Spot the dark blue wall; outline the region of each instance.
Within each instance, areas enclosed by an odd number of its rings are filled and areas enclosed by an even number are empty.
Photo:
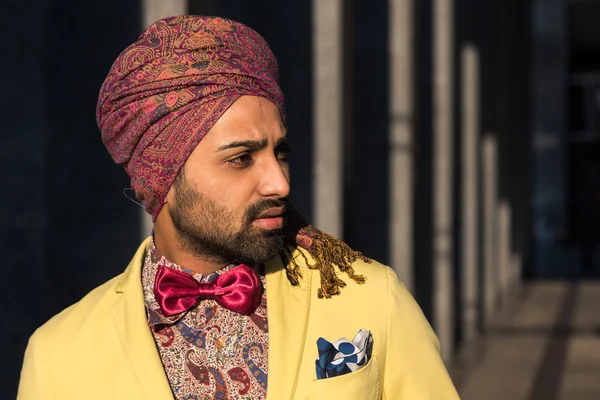
[[[121,50],[139,35],[140,7],[138,0],[111,0],[96,2],[58,0],[21,1],[7,0],[0,5],[0,46],[3,51],[0,73],[3,82],[0,111],[2,198],[0,234],[2,239],[2,289],[0,293],[4,311],[1,338],[4,358],[0,368],[0,398],[14,399],[23,355],[28,338],[38,326],[68,305],[78,300],[94,287],[124,270],[138,242],[139,234],[138,208],[122,196],[121,191],[130,184],[122,168],[113,164],[100,139],[100,134],[95,122],[95,105],[100,86],[112,63]]]

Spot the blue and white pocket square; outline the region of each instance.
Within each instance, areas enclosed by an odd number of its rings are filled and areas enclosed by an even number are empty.
[[[366,365],[371,356],[373,338],[370,332],[361,328],[352,341],[342,338],[331,343],[322,337],[318,339],[317,344],[319,357],[316,361],[316,369],[317,379],[323,379],[330,378],[346,374],[357,370]]]

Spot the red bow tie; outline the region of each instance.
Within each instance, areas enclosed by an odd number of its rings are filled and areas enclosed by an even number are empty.
[[[154,291],[155,297],[163,313],[167,317],[182,313],[191,309],[201,300],[207,298],[215,300],[219,305],[230,310],[246,315],[252,314],[260,304],[261,298],[261,282],[255,270],[246,265],[242,264],[222,274],[216,279],[208,283],[198,282],[189,274],[163,266],[159,266],[155,282]]]

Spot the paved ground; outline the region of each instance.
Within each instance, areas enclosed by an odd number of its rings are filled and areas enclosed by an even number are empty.
[[[523,299],[517,308],[500,316],[488,333],[485,340],[473,346],[477,351],[470,351],[468,367],[454,377],[462,400],[600,400],[600,282],[567,283],[557,282],[543,282],[529,285],[524,290]]]

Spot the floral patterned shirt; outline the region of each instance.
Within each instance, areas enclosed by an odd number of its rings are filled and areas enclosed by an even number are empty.
[[[177,400],[206,399],[236,399],[257,400],[266,398],[267,382],[268,330],[267,318],[266,291],[264,291],[260,305],[252,315],[247,316],[225,309],[210,299],[203,300],[194,308],[186,313],[169,317],[163,315],[154,296],[153,289],[158,267],[162,265],[191,274],[198,281],[209,282],[235,266],[231,265],[205,277],[168,261],[156,248],[152,239],[146,256],[142,272],[142,281],[149,324],[174,396]],[[265,288],[264,273],[260,277]]]

